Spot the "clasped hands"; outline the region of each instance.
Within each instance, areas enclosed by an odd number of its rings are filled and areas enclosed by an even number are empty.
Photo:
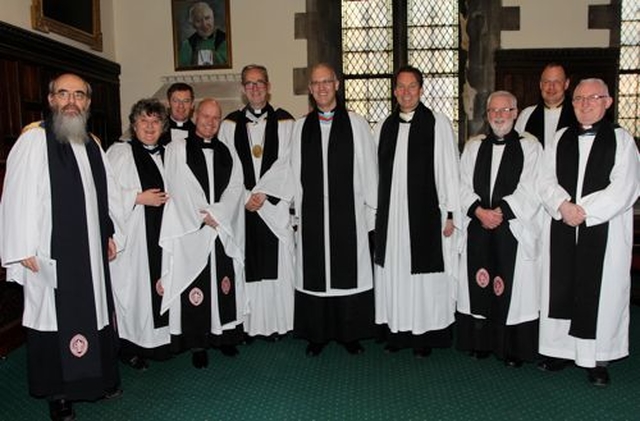
[[[481,223],[481,226],[486,229],[491,230],[497,228],[503,221],[503,213],[499,207],[494,209],[488,209],[477,207],[475,211],[475,215]]]
[[[558,209],[562,217],[563,222],[568,225],[572,227],[577,227],[585,221],[587,215],[584,209],[579,205],[572,203],[568,201],[564,201]]]

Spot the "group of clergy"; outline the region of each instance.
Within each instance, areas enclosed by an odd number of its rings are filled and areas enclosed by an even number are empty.
[[[273,341],[290,331],[307,342],[306,355],[318,356],[330,341],[338,342],[351,354],[363,353],[362,339],[377,337],[389,354],[409,347],[417,358],[427,357],[433,349],[452,346],[453,328],[457,328],[457,348],[480,360],[494,354],[512,368],[544,356],[538,367],[549,372],[562,369],[571,361],[587,369],[590,382],[597,385],[609,384],[607,362],[627,356],[629,275],[633,205],[639,193],[638,154],[632,136],[603,117],[612,103],[606,84],[597,78],[580,81],[571,99],[564,98],[570,83],[561,64],[546,65],[540,80],[542,103],[525,109],[518,119],[517,99],[507,91],[495,91],[486,103],[487,133],[468,141],[460,159],[454,131],[447,117],[422,105],[423,73],[410,65],[399,69],[392,80],[398,107],[371,132],[368,122],[346,108],[337,95],[340,83],[333,67],[323,63],[310,69],[309,89],[314,108],[299,120],[268,103],[270,85],[266,67],[251,64],[242,70],[241,84],[248,105],[223,119],[218,102],[207,98],[196,107],[192,123],[193,92],[188,85],[176,84],[168,91],[170,129],[163,132],[166,116],[143,100],[135,106],[130,117],[132,140],[112,146],[108,153],[120,185],[129,192],[125,256],[113,262],[115,293],[125,360],[137,368],[146,368],[146,359],[191,349],[194,367],[206,367],[208,347],[216,347],[229,357],[238,353],[236,345],[259,336]]]
[[[542,102],[519,113],[515,96],[505,91],[492,92],[486,103],[487,132],[466,142],[461,158],[450,119],[422,104],[423,74],[413,66],[402,66],[393,76],[394,111],[371,131],[368,121],[347,109],[337,94],[341,83],[333,67],[320,63],[309,70],[310,113],[298,119],[268,103],[271,87],[265,66],[245,65],[240,78],[247,106],[224,117],[216,99],[204,98],[195,107],[193,88],[178,82],[168,89],[169,111],[156,99],[141,99],[131,108],[129,139],[114,143],[104,154],[86,131],[91,86],[75,75],[62,75],[49,86],[52,118],[29,126],[11,151],[0,210],[1,256],[8,278],[25,285],[24,325],[28,328],[32,394],[49,398],[51,419],[74,419],[69,401],[119,395],[119,374],[108,362],[115,358],[115,334],[120,338],[120,359],[139,370],[148,368],[147,359],[161,360],[189,350],[195,368],[207,368],[209,347],[235,357],[238,345],[258,338],[276,340],[289,332],[307,341],[306,355],[317,356],[333,340],[355,355],[365,352],[360,340],[377,337],[388,354],[409,348],[418,359],[428,357],[434,348],[451,347],[455,328],[458,348],[481,360],[493,354],[513,368],[543,356],[537,367],[554,372],[572,363],[587,369],[589,382],[600,387],[609,384],[608,362],[628,356],[630,272],[634,204],[640,192],[640,160],[633,136],[604,117],[613,100],[601,79],[582,79],[568,99],[569,78],[560,64],[545,66],[540,81]]]

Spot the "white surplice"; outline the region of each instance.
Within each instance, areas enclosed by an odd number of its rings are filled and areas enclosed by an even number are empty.
[[[390,196],[386,251],[384,267],[375,264],[375,303],[377,324],[387,324],[392,333],[409,332],[415,335],[446,328],[454,322],[455,304],[455,283],[458,265],[458,252],[457,241],[459,228],[459,185],[457,139],[449,120],[441,113],[433,112],[435,118],[434,149],[434,162],[424,164],[434,166],[435,183],[441,215],[441,222],[443,230],[449,212],[453,212],[454,234],[449,237],[442,236],[442,252],[445,271],[437,273],[411,274],[411,249],[408,208],[408,183],[407,176],[409,124],[400,123],[394,158]],[[375,127],[375,140],[379,143],[383,121]]]
[[[181,309],[180,296],[202,271],[211,257],[212,307],[211,333],[219,335],[225,330],[230,330],[241,324],[247,311],[244,276],[244,189],[241,165],[234,149],[230,149],[233,165],[229,182],[219,201],[214,203],[213,150],[203,150],[208,169],[210,190],[209,194],[210,202],[186,161],[186,139],[175,139],[165,149],[165,171],[166,189],[170,198],[165,207],[160,237],[160,244],[163,249],[162,276],[161,280],[164,291],[162,303],[162,312],[170,309],[170,332],[174,335],[181,334]],[[220,238],[225,252],[233,261],[235,280],[236,316],[235,320],[224,325],[220,321],[217,296],[215,244],[216,238]],[[220,224],[215,228],[204,226],[202,210],[208,213]]]
[[[570,321],[550,318],[549,313],[550,282],[549,278],[550,260],[550,232],[551,218],[561,220],[559,205],[572,198],[558,183],[556,172],[556,152],[558,143],[566,129],[559,131],[552,142],[545,149],[538,177],[537,188],[546,212],[543,227],[543,244],[541,312],[540,317],[540,353],[547,356],[573,360],[581,367],[594,367],[598,361],[609,361],[628,356],[629,303],[630,295],[630,271],[633,241],[633,206],[640,192],[640,164],[638,152],[634,139],[626,130],[617,127],[615,161],[610,176],[610,183],[606,188],[581,197],[583,183],[587,160],[593,144],[594,136],[581,136],[578,141],[579,147],[579,162],[576,203],[585,210],[587,217],[585,222],[587,226],[594,226],[605,222],[609,223],[598,309],[596,331],[596,339],[580,339],[569,335]]]
[[[509,224],[509,230],[518,242],[509,310],[507,316],[506,325],[514,325],[538,319],[539,314],[540,274],[540,237],[542,210],[535,188],[536,177],[542,151],[541,145],[535,137],[525,133],[520,140],[524,158],[522,171],[516,191],[502,198],[507,202],[516,218],[502,222]],[[479,318],[485,317],[471,313],[467,268],[467,242],[466,233],[471,219],[467,215],[468,208],[481,198],[475,193],[473,180],[478,151],[485,137],[485,135],[468,140],[462,155],[460,167],[461,181],[461,195],[462,224],[461,231],[463,237],[459,273],[457,299],[457,312]],[[493,146],[494,153],[492,163],[491,179],[492,191],[501,161],[504,146]]]
[[[300,208],[304,194],[303,187],[300,182],[301,176],[301,141],[302,131],[306,117],[297,120],[294,126],[292,138],[291,157],[290,161],[296,186],[295,194],[296,214],[298,221],[298,229],[296,233],[297,246],[296,263],[296,289],[306,294],[321,297],[334,297],[352,295],[373,289],[373,280],[368,235],[375,227],[375,214],[377,203],[377,156],[369,125],[362,117],[349,111],[349,116],[353,132],[354,159],[353,166],[353,178],[355,221],[357,252],[357,271],[358,277],[356,287],[348,289],[331,288],[329,210],[327,155],[330,131],[332,122],[320,122],[322,149],[323,181],[324,189],[324,230],[326,287],[324,292],[305,290],[303,274],[303,250],[301,235],[304,228],[304,218]]]
[[[278,158],[267,172],[260,176],[263,154],[259,157],[251,154],[256,184],[252,190],[244,190],[244,202],[245,204],[253,193],[263,193],[281,200],[275,205],[267,200],[257,212],[260,217],[278,239],[278,279],[258,280],[245,283],[249,307],[249,311],[242,327],[250,336],[261,335],[267,336],[274,333],[283,334],[293,329],[294,283],[294,270],[295,246],[289,210],[293,197],[294,186],[289,164],[289,155],[293,120],[279,120],[278,125]],[[247,112],[247,118],[251,119],[247,126],[247,135],[252,145],[260,144],[263,148],[266,126],[266,114],[258,118]],[[219,137],[230,149],[235,148],[234,141],[236,123],[230,120],[224,120],[221,125]]]
[[[118,319],[118,333],[120,337],[144,348],[154,348],[170,343],[169,326],[155,328],[151,295],[158,291],[150,286],[149,259],[147,245],[145,213],[145,206],[135,203],[137,195],[142,189],[131,146],[128,142],[119,142],[112,145],[106,153],[121,191],[124,213],[122,221],[128,240],[127,246],[110,265],[112,277],[112,282]],[[163,167],[160,154],[150,155],[154,159],[159,171],[163,175]]]

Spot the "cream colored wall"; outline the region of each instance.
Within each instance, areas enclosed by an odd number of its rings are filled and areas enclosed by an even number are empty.
[[[116,26],[115,39],[117,61],[122,65],[121,88],[122,115],[125,120],[132,104],[140,98],[152,96],[162,85],[162,77],[177,75],[183,76],[188,75],[239,73],[242,67],[249,63],[263,64],[268,68],[272,85],[272,102],[296,115],[302,115],[306,108],[306,96],[294,96],[293,91],[293,68],[306,66],[306,40],[294,40],[294,14],[305,11],[305,0],[230,0],[232,55],[233,69],[228,69],[174,72],[174,66],[170,0],[113,0]],[[233,110],[222,110],[225,114]]]
[[[609,47],[609,30],[588,30],[588,5],[610,4],[610,0],[502,0],[503,6],[520,6],[520,31],[501,31],[501,49],[546,48],[568,48]]]
[[[115,47],[114,42],[114,27],[113,4],[114,0],[100,0],[101,30],[103,37],[103,52],[98,52],[93,50],[87,45],[53,33],[45,33],[32,29],[31,22],[31,0],[2,0],[2,6],[0,6],[0,21],[28,30],[60,42],[91,53],[112,61],[116,61]]]

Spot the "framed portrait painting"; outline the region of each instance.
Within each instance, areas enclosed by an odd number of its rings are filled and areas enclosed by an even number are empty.
[[[66,37],[86,44],[96,51],[102,51],[103,44],[100,21],[100,0],[76,1],[72,2],[60,0],[32,0],[31,11],[31,19],[33,28],[46,33],[53,32]]]
[[[175,71],[223,68],[232,68],[231,51],[231,34],[229,10],[229,0],[171,0]]]

